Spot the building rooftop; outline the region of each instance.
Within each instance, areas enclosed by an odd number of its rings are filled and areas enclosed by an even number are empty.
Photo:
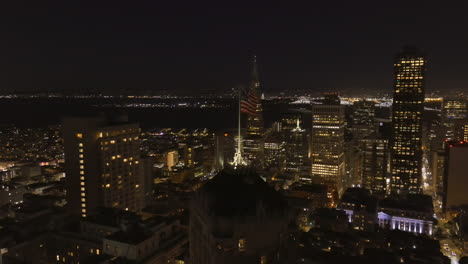
[[[380,208],[385,208],[405,210],[421,212],[429,213],[433,213],[433,208],[432,197],[427,195],[417,194],[408,194],[407,196],[402,198],[394,197],[390,197],[380,200],[379,204]]]
[[[339,209],[344,204],[350,204],[354,205],[354,210],[357,211],[361,210],[361,208],[365,208],[366,211],[371,212],[376,212],[377,208],[378,201],[376,197],[372,196],[369,190],[362,188],[348,188],[342,196],[341,200],[338,206]]]
[[[267,214],[278,214],[283,215],[288,204],[281,194],[277,192],[271,187],[251,168],[241,168],[237,169],[227,168],[220,172],[212,179],[205,184],[200,190],[200,194],[206,195],[208,202],[208,214],[227,217],[234,216],[256,216],[258,205],[261,204]]]
[[[105,238],[109,240],[117,241],[129,244],[138,244],[144,241],[152,236],[152,233],[148,230],[137,228],[126,231],[119,231],[112,234]]]
[[[326,185],[320,184],[296,184],[290,189],[293,191],[302,191],[312,193],[326,193],[328,192],[328,188]]]

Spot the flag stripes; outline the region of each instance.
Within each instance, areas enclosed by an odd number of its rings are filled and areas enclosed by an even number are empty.
[[[240,105],[241,109],[240,109],[242,113],[246,113],[250,115],[257,115],[256,111],[257,107],[257,105],[261,103],[260,98],[255,94],[251,92],[253,91],[249,91],[249,92],[246,99],[241,100]]]

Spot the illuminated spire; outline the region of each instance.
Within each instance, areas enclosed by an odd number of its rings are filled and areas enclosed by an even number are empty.
[[[259,76],[258,72],[257,59],[256,55],[253,56],[252,74],[252,88],[255,89],[259,89],[260,85]]]
[[[305,130],[301,129],[300,124],[300,120],[298,117],[296,123],[296,128],[293,129],[293,132],[302,132]]]

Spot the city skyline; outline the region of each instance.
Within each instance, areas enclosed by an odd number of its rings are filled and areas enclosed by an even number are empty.
[[[468,24],[463,7],[414,1],[372,2],[311,2],[306,5],[223,2],[216,4],[150,1],[99,3],[87,6],[82,2],[62,1],[30,4],[21,0],[9,2],[0,20],[0,83],[0,263],[195,264],[285,264],[294,263],[351,264],[468,264],[468,170],[468,77],[466,70],[468,35],[462,33]]]

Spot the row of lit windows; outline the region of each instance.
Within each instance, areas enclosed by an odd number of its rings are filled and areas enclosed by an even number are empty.
[[[81,142],[78,143],[79,161],[79,167],[80,183],[81,207],[81,211],[82,217],[86,217],[87,213],[86,208],[86,187],[85,178],[84,151],[84,144]],[[78,132],[77,137],[77,138],[81,139],[83,138],[83,134]]]

